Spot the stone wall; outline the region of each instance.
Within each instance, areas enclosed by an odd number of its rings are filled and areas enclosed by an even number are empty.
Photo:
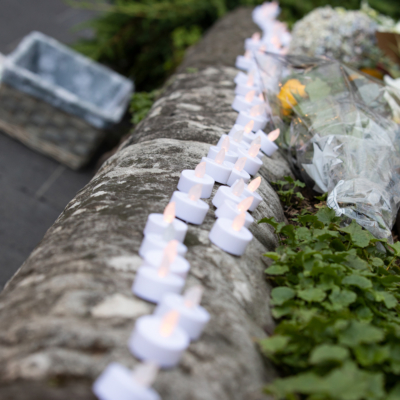
[[[117,361],[132,368],[137,362],[128,352],[127,341],[137,317],[152,312],[153,306],[133,296],[130,289],[141,260],[137,254],[142,238],[142,232],[149,212],[162,212],[176,187],[181,170],[188,168],[193,169],[207,152],[208,147],[231,128],[237,115],[230,107],[234,94],[233,80],[237,72],[233,67],[234,57],[243,52],[243,42],[256,28],[251,21],[251,9],[239,9],[219,21],[196,47],[190,50],[180,70],[170,80],[146,119],[139,124],[132,135],[116,154],[105,163],[94,178],[69,204],[25,263],[7,285],[0,297],[0,400],[84,400],[95,399],[90,390],[92,383],[110,361]],[[254,338],[261,338],[274,330],[268,304],[270,289],[264,278],[263,272],[266,265],[261,253],[274,249],[278,241],[266,224],[251,226],[254,238],[243,257],[230,256],[209,242],[208,234],[215,220],[213,205],[202,226],[190,226],[185,244],[189,247],[187,255],[192,267],[186,284],[201,283],[205,288],[203,304],[211,314],[211,320],[200,340],[193,342],[185,353],[178,368],[160,372],[154,386],[165,400],[248,400],[263,399],[260,388],[275,376],[273,368],[260,357]],[[281,154],[277,153],[271,158],[266,158],[260,174],[265,178],[259,190],[264,201],[253,214],[255,219],[271,215],[282,221],[284,217],[278,196],[267,182],[291,173]],[[198,68],[197,72],[188,73],[186,67]]]

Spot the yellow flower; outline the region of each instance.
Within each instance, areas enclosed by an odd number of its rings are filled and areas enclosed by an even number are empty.
[[[302,97],[306,97],[305,85],[303,85],[296,79],[290,79],[283,85],[277,97],[280,101],[282,106],[285,110],[291,110],[297,103],[296,99],[295,99],[294,95],[298,95]]]

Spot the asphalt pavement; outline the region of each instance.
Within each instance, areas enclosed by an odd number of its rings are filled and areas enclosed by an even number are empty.
[[[81,171],[73,171],[53,160],[30,149],[0,131],[0,290],[26,259],[67,204],[84,185],[89,182],[95,172],[94,163]],[[94,16],[93,12],[69,7],[64,0],[0,0],[0,53],[7,54],[11,52],[25,35],[35,30],[45,33],[66,44],[70,44],[80,37],[87,37],[92,34],[90,30],[77,31],[75,27]]]

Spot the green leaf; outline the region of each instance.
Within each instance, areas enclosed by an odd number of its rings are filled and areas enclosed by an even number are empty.
[[[400,382],[395,385],[395,386],[390,392],[386,400],[399,400],[400,398]]]
[[[330,246],[333,250],[341,252],[346,250],[346,248],[342,241],[340,239],[336,238],[337,239],[333,239],[330,243]]]
[[[345,289],[341,290],[333,290],[329,297],[329,299],[331,302],[334,308],[335,309],[339,310],[349,306],[352,303],[356,301],[357,297],[355,293]]]
[[[334,210],[327,207],[323,207],[325,208],[320,208],[316,214],[317,219],[326,225],[330,225],[329,224],[338,220],[338,218],[337,218]]]
[[[276,353],[281,351],[285,348],[286,348],[290,340],[290,337],[281,335],[275,335],[268,338],[260,340],[260,344],[262,352],[268,355]]]
[[[370,280],[362,276],[356,274],[352,274],[354,275],[347,276],[342,280],[342,284],[355,286],[361,288],[359,289],[364,289],[371,288],[372,284]]]
[[[363,230],[360,225],[359,225],[353,220],[350,225],[344,228],[343,228],[338,229],[343,232],[348,234],[351,240],[354,245],[359,247],[364,248],[369,245],[371,238],[371,234],[367,231]]]
[[[393,308],[395,308],[398,303],[398,302],[394,295],[384,291],[375,291],[374,294],[375,300],[378,302],[384,302],[385,306],[390,309]]]
[[[278,253],[274,252],[267,252],[262,255],[266,257],[267,257],[275,261],[279,260],[280,259],[280,255]]]
[[[345,330],[339,334],[339,342],[350,347],[354,347],[360,344],[365,343],[373,343],[380,342],[384,337],[384,331],[370,324],[360,322],[353,320],[349,326]]]
[[[309,362],[313,365],[323,363],[329,361],[342,361],[349,357],[349,352],[347,348],[337,345],[323,344],[314,348],[310,356]]]
[[[387,346],[369,345],[361,345],[354,348],[353,350],[358,362],[363,366],[370,366],[376,364],[380,364],[388,359],[389,355],[389,349]]]
[[[384,262],[379,258],[375,257],[370,260],[370,263],[375,267],[383,266],[384,264]]]
[[[289,268],[285,265],[281,265],[273,264],[273,265],[266,269],[265,272],[269,275],[277,276],[279,275],[283,275],[289,271]]]
[[[390,246],[393,250],[395,255],[399,256],[400,254],[400,242],[395,242],[397,243],[390,244]]]
[[[297,296],[309,302],[320,302],[326,297],[326,293],[322,290],[318,288],[308,288],[310,289],[306,289],[298,291]]]
[[[312,102],[315,102],[321,99],[324,99],[330,94],[331,90],[328,84],[320,79],[321,78],[317,78],[307,85],[305,90],[306,90]]]
[[[271,291],[271,295],[272,299],[271,304],[276,305],[281,305],[285,302],[291,299],[295,296],[295,291],[287,287],[276,287]]]

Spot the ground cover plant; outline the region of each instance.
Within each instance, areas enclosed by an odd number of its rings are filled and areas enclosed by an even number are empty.
[[[284,207],[290,224],[278,223],[272,218],[265,218],[258,222],[272,225],[279,238],[280,244],[276,251],[264,254],[273,261],[265,273],[274,287],[271,294],[272,313],[278,324],[272,336],[259,342],[262,352],[279,367],[283,377],[277,379],[265,389],[277,399],[338,400],[391,400],[400,399],[400,322],[398,305],[400,242],[390,243],[385,239],[377,239],[354,222],[346,227],[340,225],[341,220],[323,202],[324,196],[312,201],[299,202],[300,196]]]

